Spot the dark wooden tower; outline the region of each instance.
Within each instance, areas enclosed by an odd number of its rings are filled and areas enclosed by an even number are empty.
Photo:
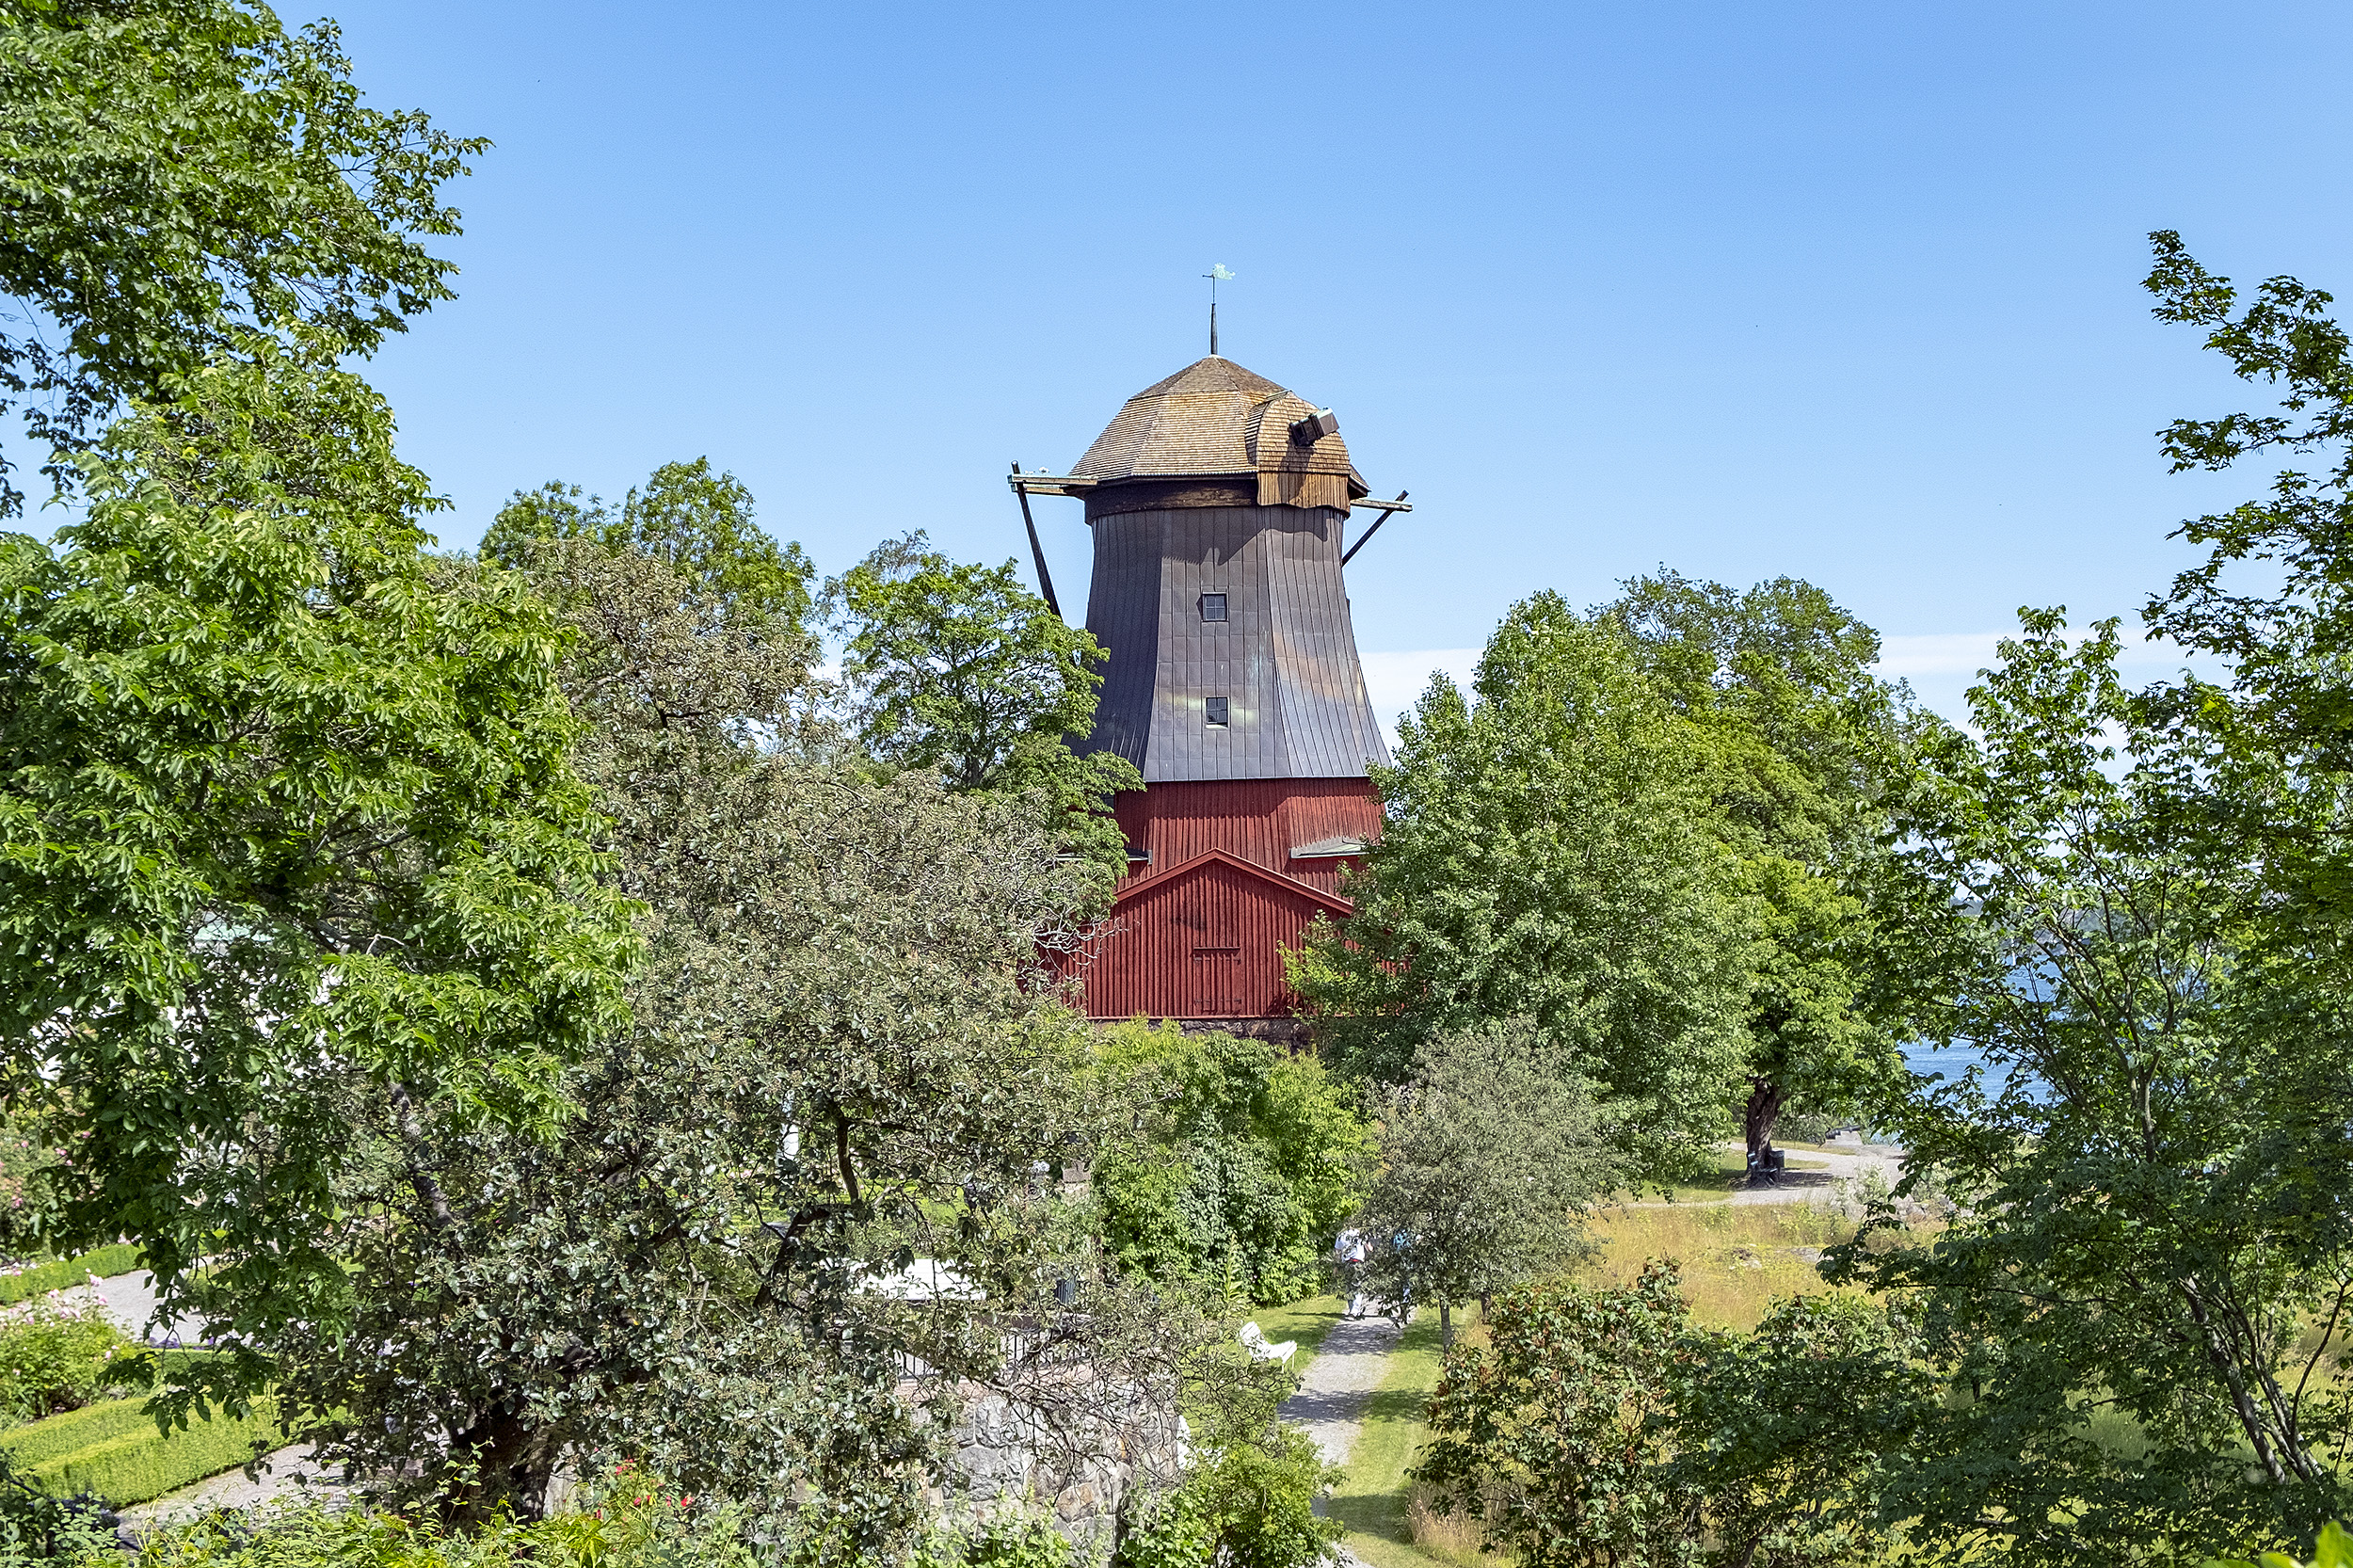
[[[1404,509],[1402,502],[1370,502],[1330,412],[1214,354],[1131,397],[1068,475],[1016,474],[1016,490],[1083,498],[1095,545],[1086,625],[1110,656],[1091,748],[1117,751],[1138,766],[1147,788],[1112,803],[1128,840],[1131,866],[1108,925],[1080,963],[1086,1010],[1098,1019],[1144,1016],[1282,1037],[1300,1032],[1281,957],[1317,914],[1348,915],[1339,872],[1379,831],[1380,810],[1366,767],[1389,757],[1363,680],[1342,574],[1344,533],[1352,506]]]

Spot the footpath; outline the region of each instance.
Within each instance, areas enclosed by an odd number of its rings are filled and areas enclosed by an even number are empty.
[[[1801,1203],[1827,1196],[1837,1181],[1856,1179],[1873,1172],[1890,1187],[1903,1175],[1904,1150],[1893,1144],[1865,1144],[1851,1134],[1844,1134],[1827,1144],[1793,1151],[1790,1159],[1804,1160],[1809,1168],[1785,1170],[1774,1182],[1734,1188],[1728,1201],[1737,1206]],[[1742,1145],[1727,1144],[1726,1149],[1738,1150]]]
[[[1389,1355],[1402,1333],[1399,1325],[1387,1318],[1373,1316],[1361,1319],[1342,1318],[1327,1331],[1302,1380],[1302,1386],[1277,1409],[1279,1417],[1311,1436],[1329,1464],[1345,1464],[1360,1433],[1366,1406],[1384,1375]],[[1335,1553],[1342,1568],[1368,1568],[1355,1555],[1339,1546]]]

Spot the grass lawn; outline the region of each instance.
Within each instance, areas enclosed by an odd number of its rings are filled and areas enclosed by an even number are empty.
[[[1254,1311],[1250,1317],[1271,1343],[1296,1340],[1299,1347],[1289,1364],[1289,1371],[1303,1377],[1327,1332],[1340,1320],[1345,1304],[1337,1296],[1322,1296]]]
[[[1441,1359],[1435,1312],[1417,1310],[1392,1355],[1383,1381],[1369,1399],[1361,1432],[1342,1477],[1325,1509],[1348,1528],[1343,1544],[1375,1568],[1483,1568],[1501,1560],[1483,1556],[1466,1542],[1459,1548],[1415,1541],[1407,1509],[1411,1483],[1404,1473],[1417,1458],[1425,1429],[1423,1410],[1438,1378]],[[1458,1335],[1476,1335],[1466,1321],[1468,1312],[1458,1317]]]

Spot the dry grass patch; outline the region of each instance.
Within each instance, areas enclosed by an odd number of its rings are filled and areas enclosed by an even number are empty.
[[[1674,1258],[1681,1266],[1684,1292],[1695,1320],[1711,1326],[1752,1330],[1773,1300],[1830,1289],[1816,1267],[1822,1249],[1854,1235],[1854,1224],[1807,1204],[1622,1207],[1600,1210],[1590,1228],[1598,1250],[1577,1271],[1579,1278],[1595,1285],[1630,1286],[1650,1257]]]

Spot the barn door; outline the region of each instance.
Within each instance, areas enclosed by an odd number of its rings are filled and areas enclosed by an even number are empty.
[[[1241,877],[1229,869],[1219,865],[1194,877],[1189,890],[1194,902],[1186,923],[1193,936],[1188,1016],[1204,1017],[1242,1016],[1244,1006],[1241,937]]]

